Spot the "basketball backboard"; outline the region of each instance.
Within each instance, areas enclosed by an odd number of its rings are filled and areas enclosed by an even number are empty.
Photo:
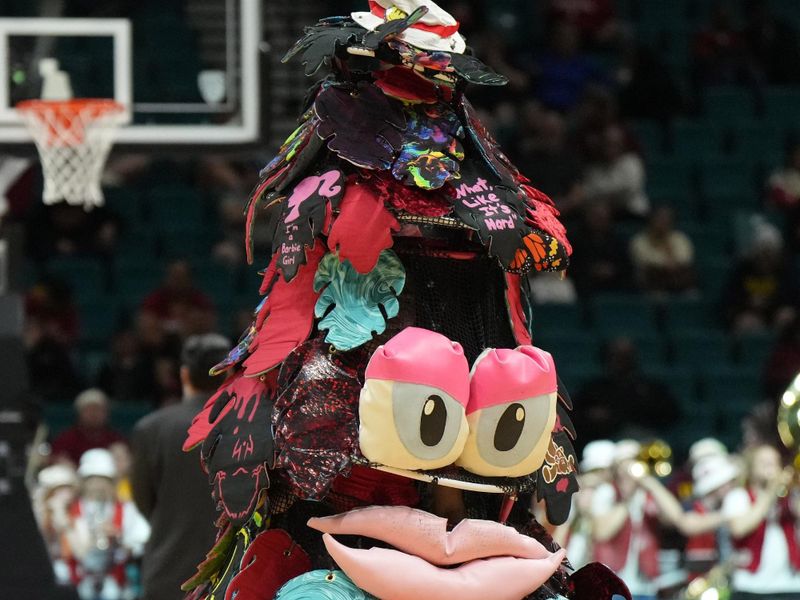
[[[181,144],[225,145],[249,143],[258,139],[261,89],[259,59],[261,36],[261,0],[186,0],[182,2],[163,2],[148,9],[132,3],[95,3],[103,9],[97,11],[85,2],[64,2],[67,9],[47,17],[47,1],[21,2],[14,15],[0,14],[0,144],[30,144],[31,138],[14,106],[22,101],[41,96],[40,59],[56,58],[61,69],[70,75],[74,97],[113,98],[128,108],[128,123],[117,133],[118,144],[172,145]]]

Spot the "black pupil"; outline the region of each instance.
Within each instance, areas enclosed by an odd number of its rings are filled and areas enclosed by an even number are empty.
[[[447,410],[443,399],[438,395],[430,395],[424,404],[420,420],[420,436],[421,440],[425,445],[430,447],[435,446],[441,441],[444,434],[447,420]]]
[[[499,420],[495,433],[494,440],[494,446],[499,451],[508,451],[514,448],[518,442],[522,433],[525,422],[525,409],[521,404],[513,403],[508,406]],[[518,418],[518,411],[520,411],[521,418]]]

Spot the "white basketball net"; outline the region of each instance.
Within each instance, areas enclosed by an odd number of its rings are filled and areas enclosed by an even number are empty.
[[[104,199],[100,185],[101,176],[117,130],[126,120],[125,112],[120,105],[108,100],[83,100],[62,102],[35,101],[20,105],[18,112],[26,123],[33,137],[39,153],[43,170],[44,183],[43,200],[45,204],[53,204],[63,200],[72,205],[82,205],[88,210],[103,204]]]

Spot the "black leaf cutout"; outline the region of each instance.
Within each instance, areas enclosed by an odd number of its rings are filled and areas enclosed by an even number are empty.
[[[282,59],[284,63],[288,61],[300,52],[302,56],[302,63],[305,68],[305,75],[310,76],[314,74],[324,65],[329,65],[339,48],[349,45],[358,41],[365,33],[365,29],[348,19],[340,21],[322,21],[316,25],[305,28],[303,37],[295,43]]]
[[[452,53],[450,62],[456,73],[466,81],[473,84],[495,86],[501,86],[508,83],[507,77],[496,72],[484,63],[475,57],[463,54]]]
[[[521,215],[522,208],[518,194],[514,189],[492,184],[472,160],[464,160],[461,164],[461,179],[450,182],[454,199],[454,212],[465,224],[477,231],[482,244],[486,246],[490,255],[496,257],[504,269],[508,269],[514,260],[523,238],[531,230]]]
[[[362,168],[388,170],[403,143],[402,131],[406,129],[406,120],[402,108],[402,104],[385,96],[381,90],[373,85],[367,84],[361,86],[353,93],[331,86],[319,93],[314,105],[315,113],[320,121],[317,131],[321,138],[327,140],[328,148],[344,159]]]
[[[328,212],[337,206],[344,192],[344,174],[335,168],[321,173],[306,177],[297,183],[285,200],[273,240],[273,254],[277,255],[276,268],[282,272],[286,281],[290,281],[295,275],[299,267],[305,263],[305,249],[312,246],[316,237],[322,232]]]
[[[553,432],[548,450],[543,464],[537,472],[536,494],[539,501],[544,500],[548,521],[554,525],[561,525],[567,520],[571,507],[571,496],[578,491],[577,472],[577,457],[569,436],[565,430]]]
[[[511,187],[515,187],[520,176],[519,172],[502,151],[497,143],[478,117],[476,112],[466,97],[462,96],[459,105],[461,109],[465,128],[479,152],[492,171],[499,179],[502,184]]]
[[[428,7],[421,6],[405,18],[389,20],[376,27],[376,29],[367,33],[362,40],[364,46],[373,50],[377,49],[381,42],[391,36],[397,36],[418,21],[428,13]]]

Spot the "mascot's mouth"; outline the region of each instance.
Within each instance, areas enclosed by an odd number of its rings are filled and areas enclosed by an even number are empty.
[[[379,598],[399,599],[424,597],[429,600],[483,600],[489,597],[498,600],[520,600],[540,587],[559,567],[566,553],[562,550],[552,553],[534,539],[519,533],[514,529],[492,521],[465,519],[448,532],[447,520],[417,509],[400,506],[374,506],[327,517],[309,519],[308,526],[323,533],[323,541],[330,555],[344,572],[362,589]],[[375,547],[366,550],[349,548],[336,540],[332,535],[355,535],[371,538],[390,545],[395,549]]]

